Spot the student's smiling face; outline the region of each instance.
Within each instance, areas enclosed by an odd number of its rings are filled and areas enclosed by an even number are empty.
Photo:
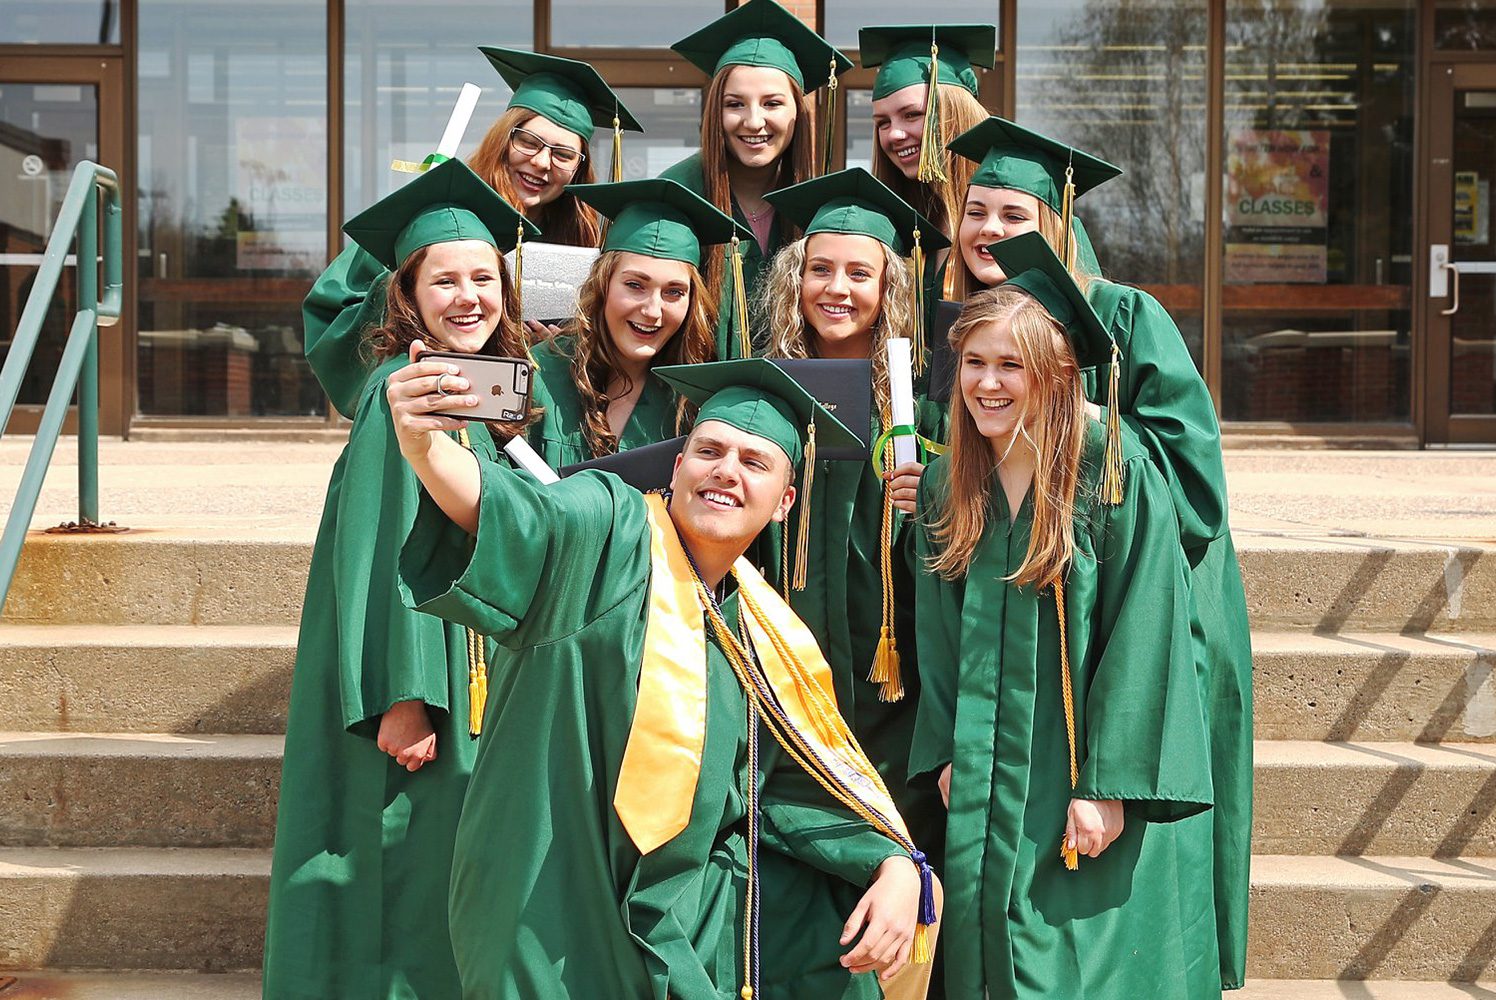
[[[875,133],[881,151],[910,180],[917,179],[920,148],[925,124],[926,84],[916,82],[872,102]]]
[[[452,350],[465,353],[476,353],[488,342],[501,319],[503,303],[498,254],[493,246],[480,240],[462,240],[435,244],[429,247],[416,272],[414,294],[417,310],[428,333]]]
[[[753,66],[734,66],[728,72],[721,111],[722,128],[730,154],[745,166],[755,168],[767,167],[777,162],[787,149],[795,131],[797,114],[793,83],[787,74],[777,69]]]
[[[717,420],[705,420],[694,427],[677,458],[672,479],[671,515],[688,549],[745,549],[770,521],[782,521],[794,501],[796,491],[792,484],[792,467],[786,454],[772,441]]]
[[[1007,278],[985,247],[993,243],[1039,229],[1040,205],[1038,198],[1025,192],[972,185],[968,189],[957,239],[964,262],[976,280],[989,288],[999,284]]]
[[[1014,432],[1022,421],[1033,389],[1032,382],[1011,329],[1011,319],[1005,319],[978,327],[967,335],[962,343],[959,364],[959,386],[962,398],[978,431],[988,439],[999,459],[1005,454]]]
[[[573,180],[582,163],[581,158],[565,164],[558,161],[558,154],[549,147],[560,147],[581,157],[584,144],[579,136],[539,115],[527,119],[509,138],[505,168],[521,209],[528,210],[550,203],[560,196],[565,186]]]
[[[679,331],[691,306],[691,266],[683,261],[667,260],[622,251],[607,287],[603,311],[608,334],[620,357],[646,365],[651,363]]]
[[[806,239],[806,260],[801,282],[801,310],[809,326],[814,330],[824,354],[836,356],[867,355],[871,330],[880,315],[884,271],[886,263],[882,244],[870,236],[839,233],[816,233]]]

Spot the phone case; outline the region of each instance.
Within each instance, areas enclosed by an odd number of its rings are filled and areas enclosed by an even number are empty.
[[[528,412],[533,365],[526,359],[436,351],[425,351],[416,360],[439,359],[453,362],[470,385],[468,393],[480,396],[479,407],[448,411],[438,408],[431,412],[463,419],[505,423],[523,420]]]

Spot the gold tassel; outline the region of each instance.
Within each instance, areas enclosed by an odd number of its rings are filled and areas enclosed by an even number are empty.
[[[480,737],[487,695],[487,670],[483,638],[469,627],[466,631],[469,672],[469,732],[472,737]],[[466,427],[458,430],[458,442],[468,450],[473,450]]]
[[[914,935],[911,960],[915,964],[928,964],[932,961],[933,955],[930,945],[928,927],[923,924],[917,924]]]
[[[939,118],[939,77],[938,46],[932,37],[930,74],[927,91],[924,126],[918,163],[918,180],[924,183],[946,182],[948,177],[943,166],[944,153]]]
[[[880,527],[880,576],[882,605],[880,637],[868,677],[869,681],[880,685],[879,698],[881,702],[898,702],[904,697],[894,624],[895,602],[892,573],[892,547],[894,512],[891,483],[885,482]],[[884,446],[884,467],[891,467],[894,446],[891,439]],[[885,413],[885,419],[892,420]]]
[[[1120,371],[1120,351],[1113,341],[1108,386],[1106,428],[1106,438],[1104,452],[1104,466],[1101,490],[1103,502],[1111,506],[1118,506],[1124,498],[1124,475],[1120,432],[1119,393]]]
[[[815,426],[813,421],[807,429],[807,437],[804,449],[804,466],[803,485],[799,500],[801,510],[798,526],[793,583],[793,590],[802,591],[806,588],[807,569],[809,558],[809,530],[812,519],[812,509],[810,504],[816,461]]]
[[[623,178],[622,159],[622,133],[620,120],[616,112],[613,121],[613,135],[611,180],[615,183],[621,182]]]
[[[1075,241],[1073,235],[1073,205],[1075,198],[1075,187],[1073,181],[1073,166],[1067,164],[1062,201],[1062,248],[1061,252],[1062,262],[1067,271],[1073,271],[1075,263]]]
[[[920,230],[917,226],[913,231],[913,247],[911,253],[911,259],[914,272],[916,309],[913,351],[913,370],[916,375],[922,373],[925,367],[926,345],[925,319],[926,315],[926,297],[924,280],[925,262]]]
[[[791,529],[788,519],[782,524],[781,537],[781,596],[788,602],[790,598],[791,586],[791,560],[790,539]]]
[[[748,326],[747,306],[742,257],[739,238],[735,235],[731,242],[731,272],[734,325],[737,336],[741,358],[748,358],[753,355]]]
[[[1054,588],[1058,625],[1061,667],[1062,693],[1068,743],[1070,784],[1073,791],[1078,783],[1078,771],[1073,690],[1068,659],[1068,643],[1063,592],[1063,586],[1057,579]],[[1067,870],[1078,870],[1078,850],[1070,845],[1062,834],[1061,855]]]
[[[836,101],[838,86],[836,58],[830,59],[830,74],[826,89],[826,101],[824,111],[818,124],[824,129],[820,167],[820,174],[825,175],[829,170],[832,157],[835,137]]]
[[[522,221],[517,227],[517,238],[515,246],[515,270],[513,282],[516,300],[514,314],[522,323],[523,311],[523,255],[524,225]]]

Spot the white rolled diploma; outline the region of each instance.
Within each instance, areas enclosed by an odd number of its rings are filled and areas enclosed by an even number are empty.
[[[560,481],[560,477],[533,449],[523,437],[515,436],[504,447],[504,451],[515,463],[521,469],[528,472],[546,486]]]
[[[436,151],[440,155],[449,158],[455,158],[481,93],[481,88],[471,83],[465,83],[458,98]]]
[[[892,421],[895,426],[915,426],[915,409],[912,384],[913,378],[912,368],[911,341],[907,338],[893,338],[886,341],[887,363],[889,375]],[[894,468],[918,460],[917,440],[913,434],[901,434],[893,437],[895,461]]]

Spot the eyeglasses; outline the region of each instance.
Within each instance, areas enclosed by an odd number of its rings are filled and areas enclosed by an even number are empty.
[[[547,143],[537,135],[521,127],[516,127],[511,131],[510,138],[513,147],[526,156],[536,156],[543,150],[549,150],[552,162],[557,166],[564,169],[576,169],[585,159],[585,154],[572,147]]]

